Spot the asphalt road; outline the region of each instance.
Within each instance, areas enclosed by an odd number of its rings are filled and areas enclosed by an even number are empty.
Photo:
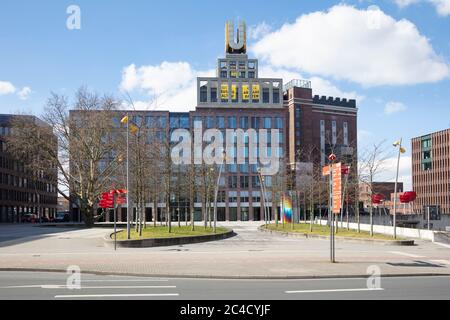
[[[450,299],[450,276],[435,277],[404,277],[382,278],[379,289],[368,289],[366,278],[352,279],[339,278],[335,279],[298,280],[228,280],[200,279],[182,279],[127,277],[92,275],[81,274],[80,289],[70,289],[67,285],[68,274],[59,273],[6,272],[0,272],[0,300],[16,299],[35,300],[79,300],[94,299],[103,300],[112,299],[119,300],[136,299],[163,300],[171,299],[178,300],[294,300],[341,299],[345,300],[398,299],[429,299],[433,300]]]

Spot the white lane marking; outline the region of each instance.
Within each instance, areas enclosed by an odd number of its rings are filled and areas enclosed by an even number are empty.
[[[86,295],[57,295],[56,294],[55,299],[67,299],[86,298],[117,298],[138,297],[172,297],[179,296],[179,294],[177,293],[170,293],[168,294],[108,294]]]
[[[324,293],[343,292],[355,292],[374,291],[384,291],[384,289],[380,288],[374,288],[370,289],[368,288],[365,288],[361,289],[339,289],[319,290],[310,290],[290,291],[285,291],[286,294],[305,293]]]
[[[79,288],[83,290],[88,289],[172,289],[177,287],[175,286],[83,286]],[[69,288],[65,285],[34,285],[30,286],[14,286],[4,287],[4,289],[22,289],[31,288],[52,289],[65,289]]]
[[[450,248],[450,245],[437,242],[434,242],[434,244],[447,248]]]
[[[445,265],[449,265],[450,267],[450,261],[446,260],[430,260],[431,262]]]
[[[390,251],[389,253],[395,254],[396,255],[400,255],[413,258],[426,258],[423,256],[417,255],[403,252],[395,251]]]

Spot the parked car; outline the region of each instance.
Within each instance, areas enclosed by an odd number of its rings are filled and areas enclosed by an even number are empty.
[[[58,223],[70,222],[70,214],[66,212],[60,212],[56,214],[55,222]]]
[[[37,215],[35,214],[25,214],[22,218],[21,222],[24,223],[36,223],[38,219]]]

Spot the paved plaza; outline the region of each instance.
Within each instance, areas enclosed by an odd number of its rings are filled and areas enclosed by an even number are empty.
[[[334,264],[329,263],[329,242],[325,240],[311,239],[295,239],[258,232],[259,223],[224,223],[236,232],[236,237],[220,241],[179,246],[138,249],[120,249],[116,252],[112,249],[104,246],[103,237],[113,230],[100,228],[86,229],[39,227],[28,225],[0,225],[0,270],[65,271],[69,265],[78,265],[84,273],[151,276],[225,278],[297,278],[365,276],[369,267],[375,265],[379,267],[383,275],[450,275],[450,246],[418,240],[415,247],[403,247],[337,242],[336,253],[338,263]]]

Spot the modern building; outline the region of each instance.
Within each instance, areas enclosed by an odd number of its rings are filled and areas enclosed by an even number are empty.
[[[0,117],[0,223],[19,223],[23,221],[26,214],[33,214],[39,217],[47,217],[51,218],[55,216],[57,209],[57,201],[56,174],[52,177],[40,175],[33,175],[29,172],[25,168],[18,159],[14,159],[6,150],[6,137],[11,134],[11,122],[14,117],[23,117],[14,115],[6,115],[2,114]],[[41,122],[38,118],[31,116],[26,116],[28,121]]]
[[[413,189],[417,194],[417,198],[414,204],[415,211],[427,214],[429,207],[432,215],[446,214],[450,214],[450,129],[445,130],[412,139],[412,167]]]
[[[252,128],[258,133],[268,130],[268,153],[277,155],[281,160],[283,168],[300,170],[310,163],[317,167],[324,165],[329,154],[334,153],[338,156],[338,160],[350,164],[356,161],[357,133],[357,117],[358,111],[355,100],[313,95],[311,81],[293,80],[284,85],[281,78],[259,78],[259,60],[250,58],[247,54],[246,23],[240,22],[236,34],[233,22],[228,22],[226,26],[225,58],[218,58],[215,77],[198,77],[197,82],[197,105],[194,111],[183,113],[173,113],[161,111],[121,111],[122,115],[127,114],[131,115],[134,123],[144,124],[147,129],[157,129],[161,138],[169,136],[174,129],[180,128],[192,131],[200,124],[204,133],[207,129],[217,129],[221,131],[242,129],[244,132]],[[227,164],[219,184],[218,205],[218,221],[235,221],[264,220],[261,187],[258,175],[259,164],[249,164],[249,139],[246,135],[243,142],[245,150],[245,164]],[[266,176],[264,181],[267,188],[266,198],[270,212],[277,203],[272,203],[273,176]],[[278,147],[271,146],[271,130],[279,130]],[[148,222],[153,216],[153,207],[148,203]],[[195,206],[197,213],[201,208],[202,204],[196,201]],[[159,213],[165,205],[161,202],[158,206]],[[255,153],[260,157],[258,148]],[[115,121],[121,121],[119,115]],[[308,152],[311,156],[304,156]]]

